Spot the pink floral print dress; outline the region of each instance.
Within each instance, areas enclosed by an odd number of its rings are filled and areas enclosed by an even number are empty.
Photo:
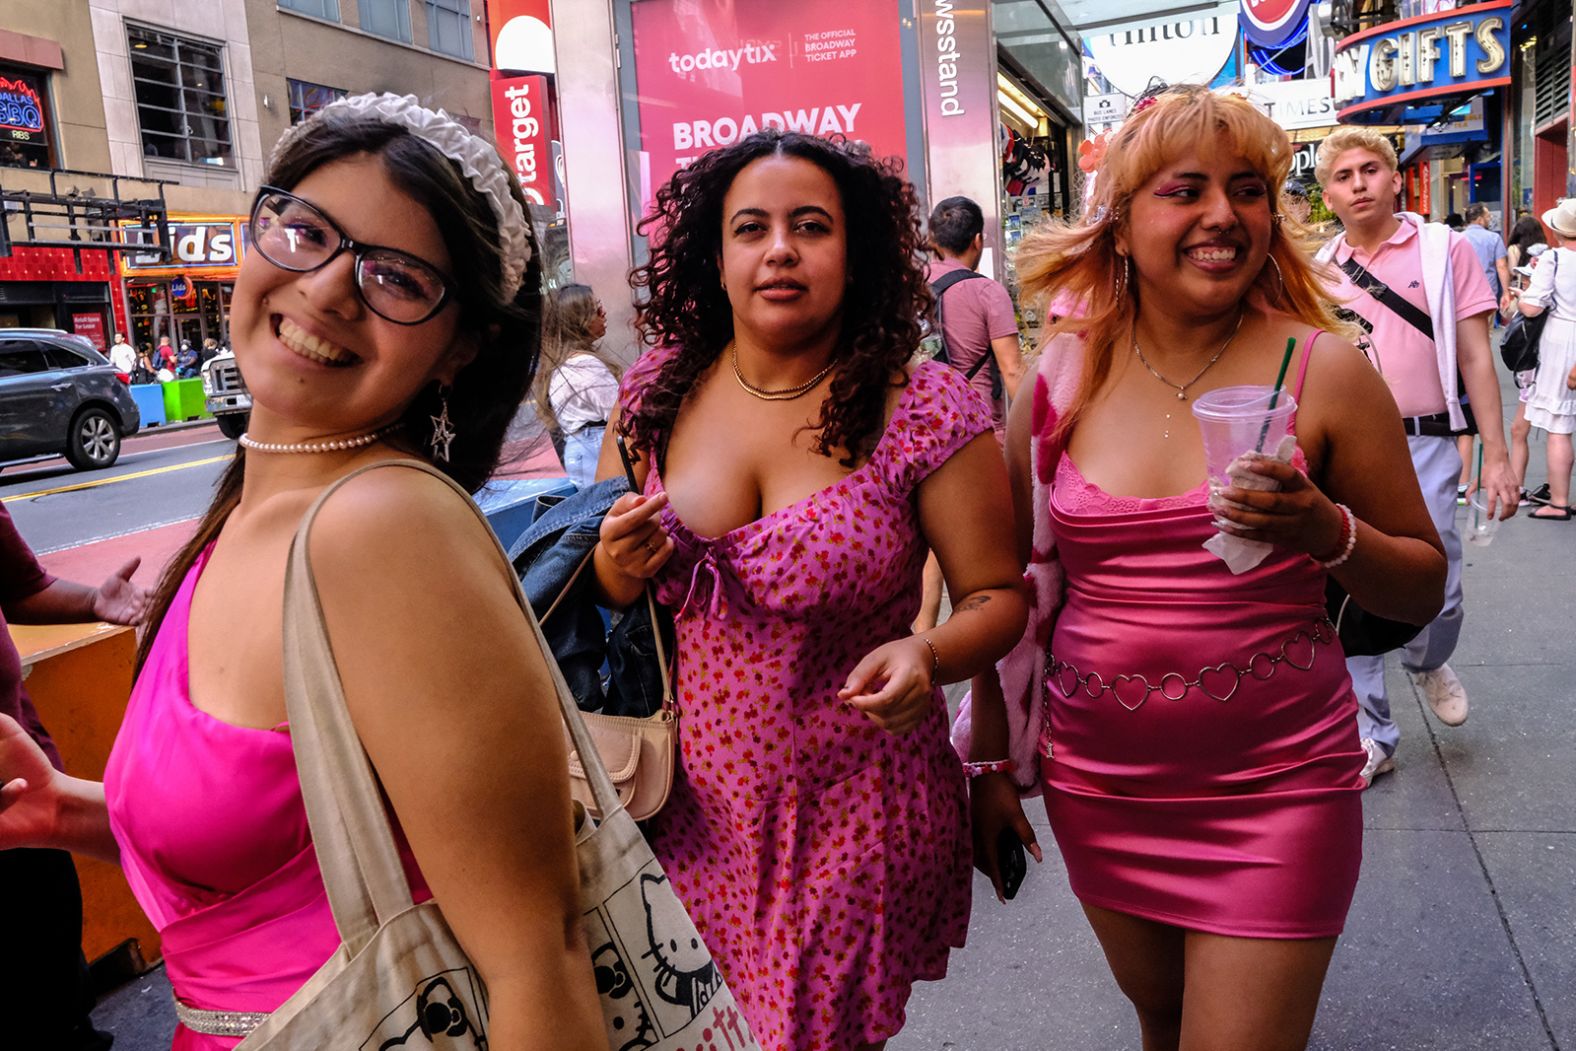
[[[948,741],[947,712],[940,689],[922,726],[893,737],[836,697],[851,670],[873,648],[908,634],[918,606],[927,545],[919,530],[914,490],[920,482],[970,440],[993,429],[989,408],[949,366],[926,362],[915,369],[870,460],[836,484],[714,539],[698,536],[668,507],[661,515],[677,549],[657,577],[659,598],[677,617],[676,685],[680,710],[680,768],[670,799],[658,817],[652,843],[764,1048],[837,1051],[887,1039],[902,1027],[912,982],[944,977],[950,949],[964,944],[969,917],[971,852],[965,779]],[[666,355],[650,352],[625,375],[622,404],[629,407]],[[645,483],[648,495],[663,491],[656,468]]]

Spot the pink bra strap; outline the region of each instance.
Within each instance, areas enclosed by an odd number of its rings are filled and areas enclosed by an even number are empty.
[[[1289,429],[1294,435],[1296,431],[1296,416],[1302,405],[1303,390],[1308,366],[1317,338],[1322,334],[1323,330],[1313,329],[1310,334],[1305,345],[1298,373],[1292,393],[1298,407],[1287,424]]]

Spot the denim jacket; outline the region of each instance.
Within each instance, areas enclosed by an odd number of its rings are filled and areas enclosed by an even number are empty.
[[[601,521],[614,502],[629,490],[626,480],[611,477],[565,498],[544,498],[537,518],[509,550],[510,558],[536,615],[543,616],[575,577],[572,587],[542,627],[548,643],[581,710],[645,718],[661,708],[662,685],[650,615],[645,601],[636,601],[626,612],[613,614],[611,628],[593,599],[594,575],[589,563],[575,579],[576,570],[589,558],[597,542]],[[663,634],[671,660],[673,635],[670,617],[658,606]]]

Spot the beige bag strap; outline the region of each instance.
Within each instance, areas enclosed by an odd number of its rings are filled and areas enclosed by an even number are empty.
[[[311,526],[326,500],[351,479],[377,468],[401,467],[423,471],[440,479],[464,500],[484,525],[549,667],[564,721],[600,812],[607,816],[619,807],[618,796],[503,549],[471,497],[451,479],[427,463],[406,459],[369,464],[327,486],[307,511],[292,542],[286,573],[284,600],[284,676],[287,716],[309,824],[331,910],[341,939],[352,954],[360,950],[381,926],[411,906],[411,895],[375,775],[348,713],[310,562],[308,544]]]
[[[642,593],[647,606],[662,684],[662,711],[676,714],[676,705],[672,684],[672,678],[664,640],[662,635],[653,585],[648,581]],[[594,546],[582,559],[568,580],[539,620],[544,626],[563,603],[584,571],[593,563],[595,551]]]

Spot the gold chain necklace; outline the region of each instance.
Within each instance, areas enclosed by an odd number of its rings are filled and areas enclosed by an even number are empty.
[[[819,372],[809,380],[797,386],[776,390],[770,390],[754,386],[745,379],[739,365],[736,343],[730,343],[732,369],[738,383],[747,393],[761,400],[775,401],[792,400],[802,396],[818,385],[836,367],[836,361],[830,362]]]
[[[1161,374],[1148,360],[1144,354],[1136,338],[1136,322],[1133,330],[1132,339],[1133,349],[1141,362],[1154,377],[1167,386],[1174,389],[1178,400],[1187,400],[1186,391],[1200,380],[1218,361],[1235,338],[1245,317],[1245,311],[1241,311],[1237,322],[1230,334],[1221,346],[1197,374],[1184,384],[1178,385]]]

